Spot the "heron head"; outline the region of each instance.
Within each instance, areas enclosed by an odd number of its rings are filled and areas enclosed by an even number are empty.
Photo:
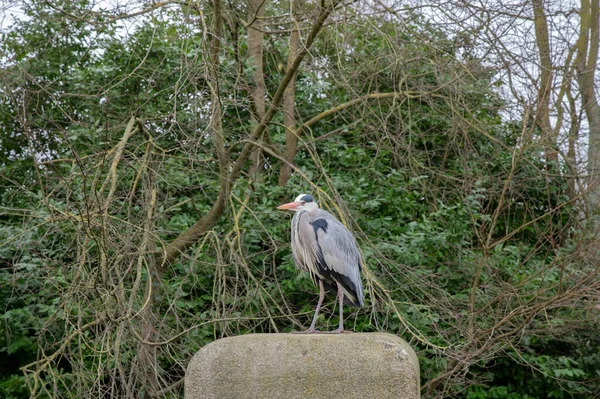
[[[284,210],[288,210],[299,211],[306,210],[310,212],[318,209],[318,206],[311,195],[307,194],[301,194],[292,202],[288,203],[278,206],[277,209]]]

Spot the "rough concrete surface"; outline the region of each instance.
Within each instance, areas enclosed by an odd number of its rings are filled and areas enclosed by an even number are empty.
[[[197,352],[189,363],[185,378],[185,399],[213,398],[217,399],[272,398],[316,398],[320,399],[335,398],[415,399],[420,397],[419,388],[419,367],[416,355],[407,343],[397,336],[385,333],[352,333],[348,334],[253,334],[222,339],[210,343]]]

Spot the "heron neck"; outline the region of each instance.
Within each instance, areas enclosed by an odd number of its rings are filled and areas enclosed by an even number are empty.
[[[317,217],[319,213],[319,209],[318,206],[314,206],[306,209],[307,213],[312,217]]]

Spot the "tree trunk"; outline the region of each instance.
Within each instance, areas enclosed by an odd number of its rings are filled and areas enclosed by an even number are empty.
[[[293,163],[297,151],[298,137],[296,130],[295,107],[295,88],[296,74],[295,74],[284,92],[283,104],[284,118],[284,126],[286,130],[286,144],[285,159],[288,163],[282,163],[278,182],[279,186],[286,186],[291,174],[291,168],[289,164]],[[298,51],[299,41],[300,35],[297,23],[294,23],[290,36],[288,57],[287,62],[287,71],[291,68],[292,63]]]
[[[588,188],[586,198],[587,209],[589,214],[596,213],[600,204],[600,109],[595,91],[595,73],[597,64],[599,41],[599,0],[582,0],[580,13],[581,19],[579,39],[577,45],[577,56],[575,61],[577,69],[577,78],[583,106],[585,111],[589,129],[587,177]]]
[[[557,136],[551,126],[550,119],[550,99],[552,86],[553,68],[551,57],[547,18],[543,6],[543,0],[532,0],[534,15],[534,20],[535,32],[541,67],[540,82],[536,107],[535,122],[539,129],[544,140],[546,151],[546,157],[548,161],[558,161],[557,140]]]
[[[251,119],[253,123],[257,124],[265,116],[265,86],[263,62],[263,44],[264,34],[261,28],[261,22],[265,15],[264,0],[249,0],[248,23],[248,58],[250,65],[254,66],[253,81],[250,88],[252,103]],[[252,179],[256,179],[263,165],[261,149],[255,146],[251,154],[251,164],[249,174]]]

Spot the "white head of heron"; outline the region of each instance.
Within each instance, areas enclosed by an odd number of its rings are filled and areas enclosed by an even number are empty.
[[[312,214],[319,210],[318,205],[314,200],[312,196],[308,194],[300,194],[293,202],[287,203],[279,206],[277,209],[284,210],[300,211],[305,210]]]

